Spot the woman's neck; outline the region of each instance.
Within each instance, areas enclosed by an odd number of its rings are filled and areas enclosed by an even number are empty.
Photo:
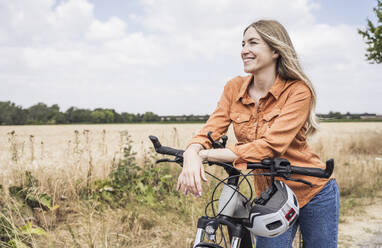
[[[262,70],[261,72],[257,73],[253,73],[253,86],[252,84],[253,89],[257,92],[267,93],[268,92],[275,81],[276,77],[276,69],[272,67],[271,67],[267,69],[269,70]]]

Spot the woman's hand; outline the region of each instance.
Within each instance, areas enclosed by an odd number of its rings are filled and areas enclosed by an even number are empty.
[[[180,174],[178,179],[177,190],[183,188],[183,192],[185,195],[189,192],[199,197],[202,195],[202,191],[201,180],[207,181],[202,163],[203,159],[199,156],[199,152],[204,148],[199,144],[191,144],[188,148],[183,155],[183,168]]]
[[[227,148],[221,148],[223,149],[218,149],[200,150],[199,153],[200,157],[204,160],[220,162],[233,162],[237,157],[237,155],[229,149]]]

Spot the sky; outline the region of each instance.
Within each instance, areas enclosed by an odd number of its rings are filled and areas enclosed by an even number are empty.
[[[360,113],[364,112],[382,114],[382,65],[368,63],[365,59],[366,46],[356,29],[365,27],[367,18],[376,20],[372,8],[376,6],[376,0],[267,0],[67,0],[0,0],[0,97],[0,101],[11,101],[23,107],[29,107],[39,102],[59,105],[63,111],[72,106],[91,109],[98,108],[113,108],[118,112],[141,113],[151,111],[159,115],[208,114],[214,110],[226,82],[239,75],[245,76],[240,55],[243,29],[257,19],[276,19],[285,26],[291,37],[304,70],[311,80],[317,92],[317,113],[327,113],[333,111]]]

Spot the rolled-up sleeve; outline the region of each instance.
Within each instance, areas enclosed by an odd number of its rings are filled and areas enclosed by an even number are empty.
[[[206,123],[196,136],[194,136],[188,144],[187,147],[192,144],[197,143],[202,145],[205,149],[209,149],[213,146],[209,140],[207,135],[209,131],[213,131],[211,137],[215,140],[219,139],[222,135],[226,133],[229,126],[231,122],[229,115],[229,111],[232,98],[232,82],[228,82],[225,86],[221,97],[217,105],[217,107],[214,111],[210,116]]]
[[[234,162],[235,167],[244,167],[249,162],[258,162],[267,157],[271,157],[283,155],[287,150],[299,131],[305,124],[310,112],[311,96],[310,89],[305,84],[301,83],[296,85],[294,89],[292,89],[286,101],[279,114],[276,118],[273,124],[260,138],[248,143],[238,143],[232,146],[227,147],[234,152],[238,157]]]

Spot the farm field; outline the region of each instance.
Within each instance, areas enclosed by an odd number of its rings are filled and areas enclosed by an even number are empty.
[[[156,135],[163,145],[177,147],[183,149],[192,135],[196,134],[203,124],[111,124],[109,125],[58,125],[36,126],[0,126],[0,181],[3,197],[0,203],[4,210],[0,219],[2,225],[9,227],[0,229],[0,239],[4,247],[11,247],[12,242],[22,242],[32,247],[189,247],[193,239],[197,217],[203,213],[205,204],[208,200],[208,192],[199,199],[179,195],[167,186],[173,187],[180,169],[175,166],[166,166],[169,178],[153,167],[151,157],[149,135]],[[362,123],[322,123],[320,132],[309,141],[314,151],[319,154],[323,161],[330,158],[335,158],[335,174],[341,190],[340,247],[357,247],[363,244],[378,244],[376,237],[382,233],[382,122]],[[137,166],[144,169],[149,168],[153,174],[166,181],[158,184],[158,191],[154,194],[143,184],[138,192],[148,192],[151,198],[133,193],[133,188],[129,188],[130,193],[122,196],[127,201],[115,203],[117,198],[107,198],[101,191],[107,191],[109,184],[105,182],[126,158],[126,149],[130,147],[135,154]],[[37,196],[48,195],[50,201],[44,209],[39,198],[40,206],[27,207],[30,202],[22,202],[6,190],[15,186],[22,188],[30,187]],[[236,142],[231,128],[228,133],[229,143]],[[206,193],[214,186],[211,180],[204,185]],[[163,198],[157,199],[155,194],[162,194]],[[27,180],[35,182],[28,186]],[[116,193],[110,189],[110,195]],[[208,171],[215,171],[213,167]]]

